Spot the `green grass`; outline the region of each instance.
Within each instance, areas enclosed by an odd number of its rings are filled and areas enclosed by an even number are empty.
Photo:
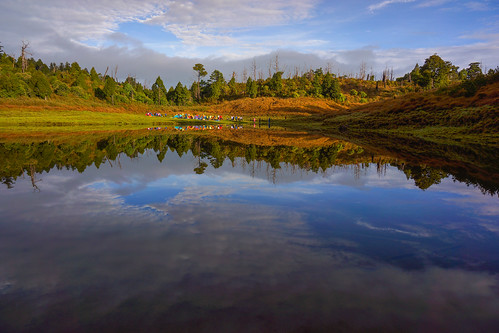
[[[162,126],[171,125],[175,122],[168,118],[148,117],[144,115],[121,113],[112,113],[85,111],[63,110],[46,110],[38,111],[7,109],[9,110],[0,110],[0,131],[3,133],[18,133],[43,132],[71,132],[86,131],[90,129],[95,130],[137,129],[142,128],[161,125]]]
[[[147,117],[143,115],[120,113],[110,113],[86,111],[76,111],[70,110],[66,111],[52,110],[35,111],[25,110],[0,110],[0,126],[19,126],[34,125],[39,126],[44,124],[61,126],[62,125],[87,125],[120,124],[143,123],[141,124],[151,123],[152,117]],[[153,118],[156,120],[159,118]]]
[[[15,108],[0,108],[0,133],[7,135],[19,135],[31,133],[64,133],[77,132],[100,131],[131,130],[158,126],[162,127],[178,125],[184,126],[191,125],[219,124],[228,125],[236,123],[245,125],[252,124],[252,121],[239,122],[235,122],[227,120],[219,121],[186,120],[182,119],[174,119],[171,117],[147,117],[145,113],[105,112],[56,109],[46,108],[39,109],[27,107]],[[176,107],[173,112],[169,109],[169,114],[176,113],[198,113],[193,110],[177,109]],[[115,109],[109,108],[110,112]]]

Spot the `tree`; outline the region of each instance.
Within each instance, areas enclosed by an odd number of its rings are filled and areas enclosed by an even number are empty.
[[[104,89],[103,87],[103,92],[106,97],[111,99],[112,104],[114,104],[114,96],[116,88],[116,83],[112,77],[108,76],[107,75],[105,82]]]
[[[179,105],[185,105],[189,103],[190,99],[190,93],[188,89],[181,84],[181,82],[178,82],[177,86],[175,88],[172,92],[172,98],[171,100],[174,104]]]
[[[483,75],[482,71],[480,67],[481,63],[479,62],[472,62],[474,63],[470,63],[468,68],[466,70],[466,79],[471,80],[475,79]]]
[[[413,82],[417,84],[420,84],[418,83],[421,78],[420,66],[417,62],[415,66],[413,69],[409,74],[409,82]]]
[[[69,93],[70,89],[65,83],[60,81],[61,80],[54,80],[52,83],[53,90],[55,94],[61,96],[65,96]]]
[[[231,79],[228,83],[229,92],[229,96],[232,98],[237,98],[237,97],[239,93],[235,78],[235,74],[234,72]]]
[[[358,76],[360,80],[364,80],[366,76],[366,70],[367,66],[365,62],[363,61],[362,60],[359,71],[359,76]]]
[[[126,82],[123,87],[123,92],[126,97],[131,99],[132,100],[133,100],[134,94],[134,90],[132,85],[128,82]]]
[[[90,73],[90,77],[92,82],[96,82],[100,81],[99,75],[98,74],[94,67],[92,67]]]
[[[283,86],[282,77],[283,72],[279,72],[281,71],[274,73],[271,79],[268,84],[269,88],[274,95],[280,96],[282,91]]]
[[[224,88],[226,84],[225,80],[222,73],[218,70],[214,70],[210,76],[208,88],[208,98],[212,101],[218,101],[221,97],[223,94]]]
[[[311,95],[315,97],[323,97],[322,84],[324,76],[322,70],[323,69],[319,69],[314,72],[312,83]]]
[[[327,72],[324,76],[322,84],[322,94],[324,97],[333,99],[337,100],[341,99],[341,90],[340,85],[338,79],[334,78],[332,74],[328,73]]]
[[[452,65],[451,61],[445,61],[440,57],[436,53],[425,60],[424,64],[421,68],[422,76],[422,80],[420,80],[421,86],[426,87],[436,88],[444,86],[448,84],[452,73],[457,74],[457,67]]]
[[[252,80],[251,76],[249,77],[248,78],[246,84],[246,91],[247,95],[251,98],[255,98],[257,95],[257,87],[256,82]]]
[[[74,75],[78,75],[81,71],[81,67],[80,66],[77,62],[73,62],[71,65],[70,69],[70,73]]]
[[[41,59],[39,59],[35,64],[35,69],[39,71],[40,71],[46,75],[47,75],[51,72],[50,71],[49,67],[45,64],[43,63]]]
[[[27,61],[26,57],[27,55],[31,55],[31,53],[26,50],[29,48],[29,42],[22,41],[21,52],[21,57],[20,55],[21,61],[21,65],[22,73],[24,73],[27,69]]]
[[[207,75],[207,73],[203,65],[199,63],[193,67],[193,70],[197,72],[197,86],[196,97],[199,102],[200,99],[200,83],[201,77],[203,77]]]
[[[30,80],[30,87],[35,95],[41,98],[45,98],[50,96],[52,92],[51,87],[45,75],[39,71],[35,71],[32,76]]]
[[[153,96],[152,96],[154,101],[159,105],[161,104],[162,97],[166,97],[167,93],[166,87],[165,87],[163,82],[160,76],[159,75],[152,87]]]
[[[75,81],[73,82],[72,86],[78,86],[84,89],[84,90],[88,89],[87,82],[86,84],[87,76],[85,73],[81,72],[77,77]]]
[[[4,75],[0,74],[0,97],[12,97],[29,96],[30,89],[26,83],[17,75],[6,74]]]

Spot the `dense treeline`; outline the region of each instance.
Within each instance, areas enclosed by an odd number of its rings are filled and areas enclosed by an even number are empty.
[[[266,78],[260,73],[257,79],[255,72],[252,76],[243,75],[241,82],[237,82],[235,72],[228,82],[219,70],[214,70],[209,76],[202,64],[195,64],[193,70],[197,75],[197,80],[188,87],[179,82],[167,90],[164,79],[158,76],[150,88],[130,76],[120,83],[117,78],[117,69],[108,75],[108,70],[103,74],[97,72],[93,67],[89,70],[81,67],[77,62],[55,63],[46,64],[39,60],[27,57],[27,45],[23,43],[21,56],[17,59],[0,51],[0,98],[35,97],[46,99],[57,96],[68,96],[85,99],[98,99],[114,104],[138,103],[163,106],[174,105],[188,105],[207,102],[212,103],[246,97],[272,97],[293,98],[307,96],[331,99],[339,103],[347,101],[365,103],[379,96],[386,96],[386,89],[393,89],[392,94],[400,94],[420,89],[439,88],[457,82],[468,83],[465,87],[468,94],[472,93],[476,87],[475,80],[486,77],[478,62],[471,63],[468,68],[458,71],[458,67],[442,59],[436,54],[429,57],[422,66],[416,65],[414,69],[403,77],[395,80],[388,70],[384,71],[380,80],[376,80],[375,75],[358,74],[357,79],[337,76],[321,68],[284,78],[284,72],[277,70]],[[489,71],[488,75],[498,74],[499,69]]]

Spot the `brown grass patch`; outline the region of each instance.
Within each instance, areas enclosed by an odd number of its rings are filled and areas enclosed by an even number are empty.
[[[215,113],[231,115],[243,115],[259,117],[268,116],[278,117],[289,116],[307,116],[321,114],[327,114],[336,112],[347,109],[346,107],[338,104],[331,100],[306,97],[285,99],[272,97],[261,97],[253,99],[245,98],[232,101],[227,101],[220,104],[210,106],[208,111]]]

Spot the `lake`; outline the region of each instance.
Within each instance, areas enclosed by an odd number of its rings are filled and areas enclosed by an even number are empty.
[[[303,133],[250,129],[227,129],[208,131],[157,130],[11,139],[0,142],[0,332],[166,331],[171,332],[257,332],[320,331],[491,332],[499,328],[499,174],[497,149],[482,147],[453,147],[410,142],[383,144],[383,138],[347,141]]]

